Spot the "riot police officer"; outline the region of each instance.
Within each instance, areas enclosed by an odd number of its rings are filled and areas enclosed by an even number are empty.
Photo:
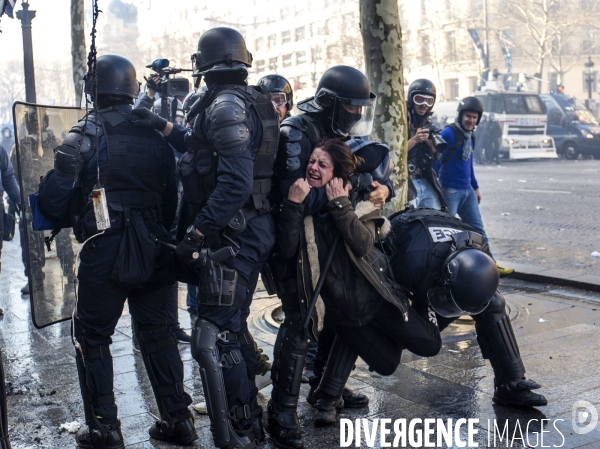
[[[199,265],[198,316],[192,335],[192,355],[199,362],[215,446],[222,448],[255,448],[255,439],[265,439],[261,421],[262,411],[256,400],[257,390],[255,384],[256,358],[252,337],[248,334],[246,321],[259,273],[273,248],[275,231],[269,196],[279,133],[277,115],[268,93],[261,88],[248,86],[246,81],[252,58],[240,33],[230,28],[220,27],[205,32],[200,38],[195,56],[196,76],[205,79],[208,90],[190,109],[195,115],[192,128],[187,131],[143,109],[133,111],[141,117],[140,123],[152,126],[163,132],[169,142],[182,152],[187,151],[180,160],[178,169],[184,188],[184,202],[181,223],[189,224],[176,251],[177,257],[190,268]]]
[[[387,146],[354,136],[367,136],[371,133],[375,95],[371,93],[368,80],[360,71],[348,66],[334,66],[325,72],[319,82],[315,96],[302,101],[297,106],[302,113],[282,121],[276,171],[280,198],[287,198],[289,189],[297,179],[305,176],[306,165],[313,149],[327,136],[344,140],[351,149],[365,161],[358,170],[362,172],[370,173],[374,181],[369,199],[381,206],[393,192],[389,178],[391,167]],[[296,258],[282,260],[275,254],[270,264],[277,293],[282,302],[285,318],[280,328],[274,348],[274,359],[272,371],[273,388],[268,410],[269,433],[279,447],[299,449],[305,447],[296,412],[303,366],[309,340],[319,339],[319,349],[315,362],[315,376],[310,378],[311,390],[309,402],[316,403],[314,392],[321,383],[328,391],[341,380],[331,376],[339,370],[330,369],[323,373],[335,335],[327,326],[319,333],[315,321],[308,331],[302,328],[307,304],[301,304],[298,289]],[[328,202],[324,188],[312,188],[304,201],[304,215],[316,214]],[[345,407],[365,407],[369,400],[365,395],[357,394],[346,388],[342,391]],[[335,362],[342,365],[347,362],[342,355],[350,352],[342,349]],[[344,389],[345,378],[340,385]]]
[[[532,391],[541,387],[538,383],[524,377],[525,369],[502,294],[498,291],[499,274],[495,263],[489,254],[489,248],[482,235],[466,223],[445,212],[427,209],[401,211],[391,216],[391,230],[384,242],[391,257],[390,261],[396,280],[412,294],[413,307],[418,308],[430,304],[436,312],[438,324],[441,331],[462,315],[472,315],[482,356],[490,361],[495,375],[493,401],[498,405],[522,407],[544,406],[548,403],[545,397]]]
[[[78,300],[72,323],[77,366],[87,425],[76,436],[78,447],[92,449],[125,447],[118,418],[113,389],[113,365],[110,350],[111,336],[122,313],[124,302],[128,300],[143,359],[160,412],[160,420],[148,430],[152,438],[183,444],[190,444],[197,436],[188,407],[192,400],[183,387],[183,365],[177,347],[177,340],[167,325],[167,291],[172,278],[171,257],[156,241],[169,241],[167,230],[174,217],[177,201],[174,154],[161,135],[154,131],[132,126],[131,106],[139,88],[134,67],[127,59],[114,55],[98,57],[96,68],[97,80],[92,72],[86,76],[85,92],[92,97],[95,109],[73,128],[60,146],[55,149],[54,169],[49,171],[39,186],[39,203],[45,214],[59,221],[68,212],[74,200],[80,197],[84,204],[76,229],[77,240],[85,243],[80,254]],[[94,205],[105,203],[107,209],[98,210]]]
[[[432,162],[438,159],[441,154],[436,147],[432,133],[432,122],[430,118],[436,98],[436,89],[434,84],[426,79],[417,79],[410,84],[407,94],[407,107],[409,122],[408,135],[409,139],[407,143],[408,151],[407,159],[409,180],[409,199],[415,207],[423,207],[439,209],[445,204],[436,175],[432,168]],[[444,147],[439,150],[443,151]]]
[[[279,120],[281,122],[286,118],[290,117],[293,106],[293,90],[288,80],[281,75],[271,74],[262,77],[257,83],[257,86],[260,86],[270,92],[271,99],[277,111]]]

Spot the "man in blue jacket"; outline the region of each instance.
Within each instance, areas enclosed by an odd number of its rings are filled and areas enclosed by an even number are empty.
[[[473,150],[475,146],[474,130],[479,123],[483,112],[483,105],[479,99],[471,96],[461,100],[457,109],[457,117],[455,123],[448,126],[439,134],[449,145],[439,160],[435,163],[434,168],[437,172],[443,195],[450,215],[454,216],[458,214],[461,219],[472,227],[483,236],[485,243],[489,245],[488,239],[484,227],[479,208],[481,196],[473,166]],[[515,270],[498,267],[500,275],[510,274]],[[489,254],[493,257],[490,249]]]

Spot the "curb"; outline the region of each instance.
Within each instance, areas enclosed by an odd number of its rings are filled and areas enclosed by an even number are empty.
[[[546,283],[598,292],[600,292],[600,276],[559,270],[540,266],[515,263],[504,261],[497,261],[499,265],[505,268],[513,268],[515,271],[511,274],[504,277],[538,283]]]

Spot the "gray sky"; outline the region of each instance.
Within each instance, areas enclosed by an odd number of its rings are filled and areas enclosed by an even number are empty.
[[[70,61],[70,0],[30,0],[30,9],[36,11],[36,16],[32,22],[32,30],[34,50],[34,58],[39,59],[59,59],[66,58]],[[22,34],[21,23],[16,17],[13,19],[3,16],[0,24],[2,31],[0,35],[0,62],[12,59],[22,59]],[[15,11],[23,9],[19,0]]]

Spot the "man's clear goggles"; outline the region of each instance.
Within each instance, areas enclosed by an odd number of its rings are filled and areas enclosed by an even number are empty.
[[[416,105],[428,105],[426,106],[431,107],[434,105],[435,99],[433,96],[429,96],[420,94],[417,94],[413,96],[413,103]]]
[[[277,109],[287,104],[287,98],[285,93],[281,92],[271,92],[271,98],[272,102]]]

